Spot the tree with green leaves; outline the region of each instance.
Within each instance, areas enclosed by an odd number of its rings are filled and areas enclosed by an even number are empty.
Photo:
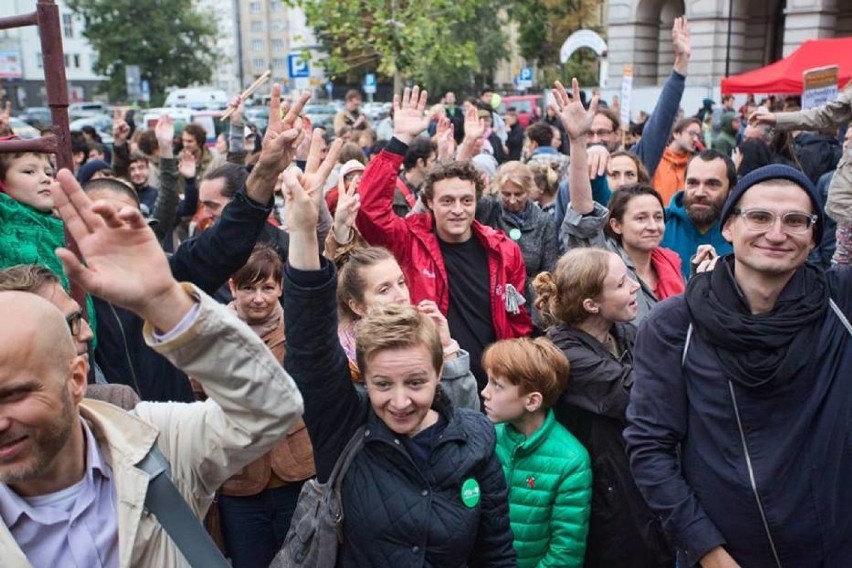
[[[539,79],[544,84],[552,84],[554,80],[569,81],[573,77],[577,77],[581,84],[596,84],[598,79],[595,65],[596,57],[581,50],[575,53],[563,68],[560,59],[560,49],[565,40],[574,32],[580,29],[591,29],[600,33],[596,25],[598,20],[597,16],[602,0],[512,0],[508,8],[512,19],[517,22],[519,34],[518,44],[521,55],[538,66],[540,75]]]
[[[312,26],[328,56],[320,62],[331,77],[345,76],[348,82],[357,82],[364,73],[374,71],[394,79],[394,92],[401,92],[403,81],[410,80],[438,93],[445,89],[470,88],[485,75],[490,75],[498,62],[506,56],[506,40],[498,14],[500,6],[497,0],[433,0],[426,2],[407,0],[291,0],[291,4],[299,6],[305,11],[308,25]]]
[[[86,19],[84,36],[99,55],[94,70],[108,78],[102,88],[114,101],[127,99],[125,67],[129,65],[139,65],[142,78],[150,83],[152,102],[157,103],[163,100],[166,87],[184,87],[192,84],[208,82],[220,56],[215,47],[217,32],[215,14],[200,11],[195,0],[68,0],[67,4],[72,11]]]

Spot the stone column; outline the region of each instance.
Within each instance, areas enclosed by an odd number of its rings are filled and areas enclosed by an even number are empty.
[[[785,10],[785,22],[783,56],[787,56],[794,51],[806,40],[819,38],[834,37],[837,23],[837,13],[836,0],[787,0],[787,6]]]

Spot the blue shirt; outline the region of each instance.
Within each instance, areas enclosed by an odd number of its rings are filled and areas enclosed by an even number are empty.
[[[117,568],[119,563],[118,522],[116,495],[111,468],[102,457],[96,441],[87,424],[81,420],[86,442],[86,469],[83,477],[78,483],[54,493],[33,497],[21,497],[5,484],[0,484],[0,516],[21,549],[35,568]]]

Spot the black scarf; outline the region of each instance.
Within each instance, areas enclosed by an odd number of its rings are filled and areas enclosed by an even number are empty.
[[[747,301],[736,282],[733,273],[733,254],[721,259],[714,271],[696,275],[688,283],[685,299],[696,332],[713,346],[727,378],[745,387],[754,388],[770,384],[785,385],[810,363],[813,351],[810,344],[817,339],[818,327],[828,307],[829,293],[827,282],[823,270],[806,264],[797,271],[788,283],[784,291],[797,292],[790,294],[783,293],[770,313],[751,314]]]

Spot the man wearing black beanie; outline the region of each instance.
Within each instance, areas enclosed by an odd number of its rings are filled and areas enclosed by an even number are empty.
[[[625,432],[634,477],[648,504],[661,518],[683,566],[846,566],[852,556],[852,486],[848,479],[852,461],[852,270],[835,268],[826,272],[805,262],[820,237],[824,218],[812,183],[802,172],[786,166],[768,165],[745,175],[731,192],[721,214],[722,234],[733,246],[733,254],[722,257],[714,269],[690,279],[685,295],[660,303],[639,328],[634,355],[634,379]]]

